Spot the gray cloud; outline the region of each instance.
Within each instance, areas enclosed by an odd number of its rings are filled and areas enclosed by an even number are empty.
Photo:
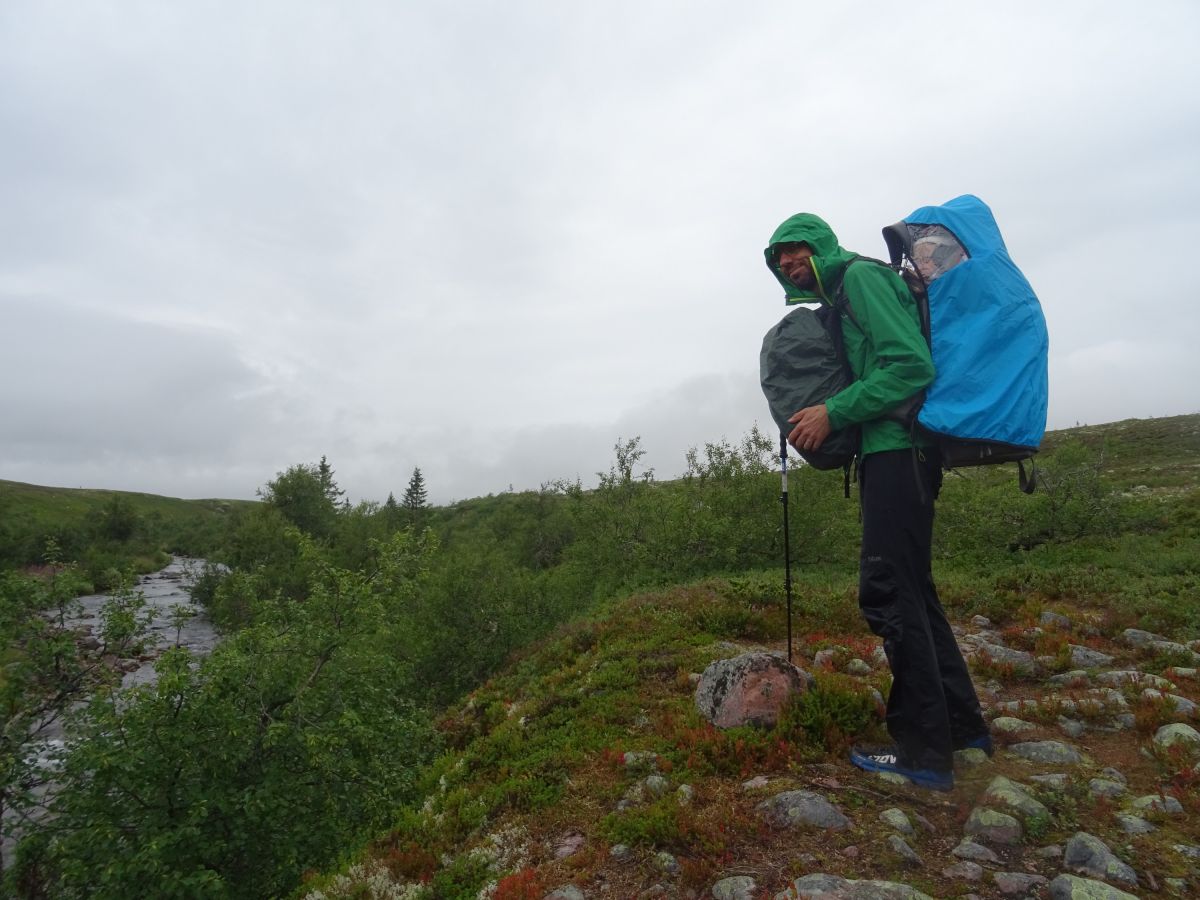
[[[0,309],[4,314],[0,399],[13,425],[0,442],[0,478],[245,497],[279,469],[328,454],[351,495],[382,498],[420,464],[438,501],[606,470],[615,439],[639,434],[660,475],[679,474],[687,447],[740,434],[766,414],[757,391],[757,342],[784,309],[758,254],[774,224],[803,207],[823,214],[851,249],[881,255],[879,228],[919,206],[970,191],[988,200],[1046,310],[1052,335],[1052,425],[1195,410],[1195,292],[1184,266],[1200,236],[1200,184],[1191,173],[1200,143],[1199,69],[1191,45],[1200,9],[1182,0],[1136,9],[1112,1],[967,7],[944,0],[904,22],[885,3],[750,6],[619,2],[592,9],[545,2],[505,4],[128,3],[61,10],[29,0],[0,10]]]

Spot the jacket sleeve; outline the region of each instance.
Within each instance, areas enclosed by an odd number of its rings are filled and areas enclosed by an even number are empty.
[[[856,381],[826,402],[831,426],[840,428],[876,419],[932,383],[935,371],[927,343],[919,328],[914,301],[900,280],[878,266],[861,264],[848,267],[844,277],[844,290],[853,314],[853,321],[847,315],[842,318],[843,329],[858,329],[866,342],[867,371],[855,372]]]

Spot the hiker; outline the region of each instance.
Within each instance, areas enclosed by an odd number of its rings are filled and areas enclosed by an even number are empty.
[[[871,630],[882,639],[893,677],[885,721],[894,746],[876,750],[853,748],[850,762],[868,771],[897,773],[922,786],[945,791],[953,788],[953,750],[975,746],[991,755],[993,745],[965,662],[940,604],[931,573],[933,505],[941,485],[941,468],[935,445],[887,414],[933,383],[934,369],[928,346],[921,331],[916,303],[900,276],[883,265],[861,260],[840,246],[831,228],[818,216],[802,213],[789,218],[775,231],[765,252],[768,265],[784,288],[788,303],[819,302],[840,312],[842,342],[854,381],[823,403],[803,408],[790,417],[789,443],[799,451],[818,449],[833,430],[857,425],[861,430],[858,471],[863,532],[860,562],[859,606]]]

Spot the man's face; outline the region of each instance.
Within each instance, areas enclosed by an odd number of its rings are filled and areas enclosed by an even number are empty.
[[[810,261],[814,251],[805,243],[788,243],[779,245],[778,260],[778,267],[781,273],[796,287],[803,290],[812,290],[816,285],[816,280]]]

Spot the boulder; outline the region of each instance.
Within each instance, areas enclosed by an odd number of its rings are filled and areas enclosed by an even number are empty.
[[[781,658],[765,652],[750,652],[728,659],[715,661],[706,668],[697,686],[694,699],[700,714],[720,728],[752,725],[769,728],[775,725],[783,704],[792,693],[805,691],[811,687],[813,680],[809,674]]]
[[[993,880],[1001,894],[1008,896],[1015,896],[1024,897],[1036,894],[1038,888],[1048,883],[1048,879],[1038,874],[1007,872],[994,872]]]
[[[1155,747],[1160,750],[1165,750],[1178,744],[1193,751],[1200,750],[1200,732],[1191,726],[1180,723],[1176,723],[1161,726],[1155,734],[1153,741]]]
[[[1012,752],[1023,759],[1043,764],[1066,764],[1073,765],[1081,763],[1083,759],[1080,753],[1072,747],[1057,741],[1039,741],[1013,744],[1008,748]]]

